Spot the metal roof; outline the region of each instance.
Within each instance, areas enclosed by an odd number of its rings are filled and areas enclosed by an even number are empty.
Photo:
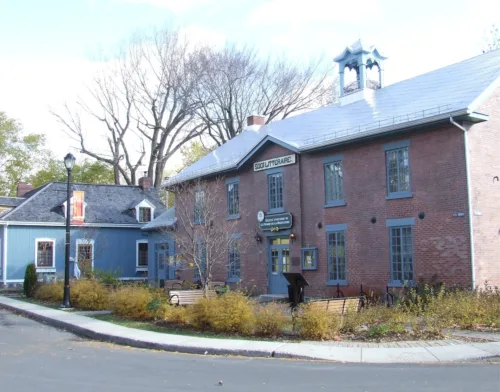
[[[257,130],[246,130],[234,138],[164,182],[163,186],[167,187],[192,179],[237,169],[241,161],[259,144],[271,137],[275,143],[282,143],[292,147],[300,153],[347,142],[392,131],[406,129],[416,125],[425,125],[454,116],[473,114],[482,101],[498,86],[500,79],[500,48],[463,61],[374,91],[369,98],[346,105],[335,104],[269,124]]]

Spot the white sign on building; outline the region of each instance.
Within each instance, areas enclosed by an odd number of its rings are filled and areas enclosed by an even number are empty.
[[[296,162],[296,154],[291,154],[293,155],[289,155],[276,158],[269,159],[264,161],[256,162],[254,164],[254,171],[259,171],[274,168],[297,163]]]

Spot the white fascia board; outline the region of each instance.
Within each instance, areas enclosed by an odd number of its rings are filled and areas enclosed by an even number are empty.
[[[85,224],[71,225],[72,228],[87,227],[112,228],[129,228],[133,229],[142,228],[145,224],[120,224],[98,223],[83,223]],[[0,221],[0,225],[23,226],[32,226],[55,227],[65,227],[66,225],[65,223],[53,222],[36,222],[14,221]]]
[[[478,107],[500,86],[500,77],[498,77],[495,81],[490,84],[476,99],[468,106],[469,112],[475,112]]]

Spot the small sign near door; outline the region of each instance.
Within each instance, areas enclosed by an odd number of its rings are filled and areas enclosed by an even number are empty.
[[[279,214],[266,215],[263,220],[259,223],[260,229],[264,231],[277,231],[291,228],[293,222],[291,213],[283,213]]]

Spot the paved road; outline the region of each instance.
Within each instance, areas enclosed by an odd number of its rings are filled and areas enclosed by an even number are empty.
[[[224,390],[233,392],[246,391],[258,392],[271,391],[303,392],[314,391],[373,392],[404,391],[445,391],[463,392],[500,391],[500,365],[487,363],[442,365],[348,365],[329,363],[267,359],[236,358],[188,355],[136,349],[83,340],[73,335],[7,312],[0,309],[0,390],[21,392],[37,390],[54,392],[61,391],[75,392],[150,391],[197,391]],[[217,384],[222,380],[223,386]]]

